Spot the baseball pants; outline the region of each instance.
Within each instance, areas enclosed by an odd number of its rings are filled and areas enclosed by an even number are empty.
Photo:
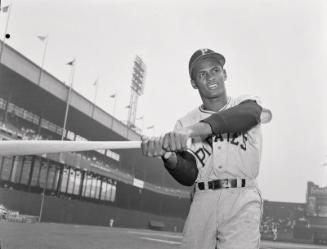
[[[260,242],[260,224],[263,206],[263,201],[258,187],[245,187],[243,188],[233,188],[213,190],[196,190],[185,225],[183,233],[182,249],[258,249]]]

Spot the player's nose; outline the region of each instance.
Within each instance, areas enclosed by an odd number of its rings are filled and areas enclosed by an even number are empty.
[[[215,80],[215,74],[216,73],[212,72],[209,71],[206,75],[207,80],[210,81]]]

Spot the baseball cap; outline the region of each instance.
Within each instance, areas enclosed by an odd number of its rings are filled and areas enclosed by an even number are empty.
[[[224,66],[225,62],[225,57],[222,55],[210,49],[204,48],[205,49],[200,49],[194,52],[190,59],[189,64],[189,73],[191,77],[192,71],[195,65],[200,59],[207,58],[211,57],[216,58],[221,66]]]

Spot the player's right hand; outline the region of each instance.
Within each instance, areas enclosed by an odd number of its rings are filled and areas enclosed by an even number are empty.
[[[144,136],[140,139],[142,139],[141,147],[143,155],[150,157],[158,157],[162,156],[167,152],[162,148],[163,142],[163,137],[153,137],[149,138]]]
[[[178,152],[184,151],[188,149],[188,142],[192,140],[191,134],[192,130],[188,127],[174,131],[166,133],[163,138],[163,143],[162,147],[165,151]]]

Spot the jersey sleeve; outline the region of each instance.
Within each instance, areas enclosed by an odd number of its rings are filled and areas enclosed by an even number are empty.
[[[260,117],[260,123],[265,124],[270,122],[272,118],[272,114],[271,110],[264,106],[264,105],[261,100],[258,96],[250,95],[242,95],[236,99],[237,103],[238,104],[247,100],[252,100],[256,102],[256,103],[262,107],[262,109]]]

